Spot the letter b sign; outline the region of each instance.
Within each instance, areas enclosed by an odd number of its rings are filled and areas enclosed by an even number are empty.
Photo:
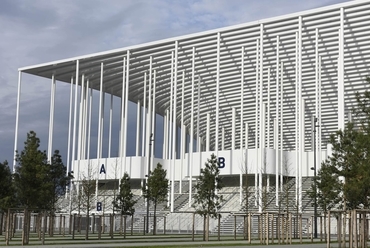
[[[97,211],[102,211],[102,202],[97,202]]]
[[[223,157],[218,157],[219,166],[217,167],[221,169],[225,167],[225,158]]]

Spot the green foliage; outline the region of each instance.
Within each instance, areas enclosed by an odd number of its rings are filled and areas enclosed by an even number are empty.
[[[329,210],[337,207],[339,203],[341,198],[342,186],[341,182],[338,177],[336,168],[327,163],[323,163],[321,168],[318,172],[316,179],[314,177],[318,189],[317,194],[317,203],[320,208],[325,212]],[[313,200],[315,196],[315,182],[314,182],[310,191],[309,195]]]
[[[344,130],[339,130],[329,138],[333,153],[327,160],[322,163],[322,167],[319,171],[317,176],[318,202],[325,211],[336,206],[340,208],[346,207],[346,209],[363,208],[370,208],[370,146],[368,145],[370,142],[370,93],[366,91],[362,94],[356,93],[357,108],[354,109],[356,117],[353,121],[347,124]],[[370,83],[370,78],[366,78],[367,83]]]
[[[10,207],[14,206],[15,202],[14,191],[12,179],[12,174],[9,167],[8,168],[8,163],[9,162],[5,161],[2,163],[0,163],[0,209],[1,211],[5,211]]]
[[[51,163],[49,167],[50,171],[49,172],[49,183],[51,187],[50,190],[50,200],[49,204],[50,206],[49,208],[54,212],[59,209],[58,208],[58,199],[65,194],[66,188],[69,183],[70,179],[66,174],[66,168],[63,163],[62,160],[60,153],[59,155],[59,150],[56,150],[53,155]]]
[[[147,185],[147,187],[142,188],[144,197],[148,199],[153,202],[155,207],[156,207],[158,203],[161,203],[167,201],[168,189],[168,180],[166,177],[167,171],[163,169],[161,164],[159,163],[158,162],[156,169],[155,167],[154,171],[150,171],[150,172]]]
[[[193,206],[196,210],[196,212],[202,216],[210,216],[213,218],[217,218],[219,210],[223,201],[222,196],[218,195],[217,191],[223,188],[222,178],[218,175],[220,175],[220,171],[218,167],[219,166],[217,157],[213,153],[210,159],[207,159],[204,170],[202,169],[197,183],[195,187],[196,189],[196,193],[194,196],[194,202]]]
[[[56,150],[52,158],[52,161],[48,162],[46,152],[39,150],[40,141],[35,132],[31,131],[27,135],[24,148],[21,152],[16,154],[16,160],[18,164],[14,176],[14,183],[17,201],[19,202],[19,207],[46,209],[54,212],[57,208],[57,200],[65,193],[65,189],[69,179],[66,175],[66,168],[63,163],[58,150]]]
[[[134,196],[131,190],[130,179],[129,175],[125,172],[121,180],[120,186],[120,190],[119,194],[113,202],[114,208],[119,209],[121,214],[124,215],[128,215],[132,216],[134,214],[135,210],[134,206],[137,201],[133,199]]]
[[[45,151],[39,151],[40,141],[35,132],[32,131],[27,134],[27,139],[25,142],[24,150],[16,154],[16,160],[18,164],[14,177],[17,198],[18,198],[21,207],[34,208],[46,209],[49,201],[50,186],[48,182],[48,178],[49,166],[47,162],[47,156]]]

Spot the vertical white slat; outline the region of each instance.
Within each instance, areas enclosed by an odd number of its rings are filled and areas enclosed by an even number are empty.
[[[137,102],[137,110],[136,133],[136,147],[135,156],[139,156],[140,154],[140,137],[142,122],[141,103],[140,98]]]
[[[131,51],[127,50],[127,54],[126,56],[127,60],[126,67],[126,74],[123,74],[123,77],[126,77],[125,82],[125,102],[124,107],[125,105],[124,114],[124,126],[123,133],[124,131],[123,138],[123,152],[122,156],[124,161],[124,167],[123,165],[124,172],[128,172],[130,175],[131,169],[129,172],[128,170],[126,162],[127,146],[127,140],[128,142],[127,135],[128,115],[128,107],[129,87],[129,80],[130,60],[130,52]],[[120,179],[123,175],[124,174],[120,174]]]
[[[143,109],[142,116],[143,114],[142,120],[143,118],[142,131],[142,145],[141,156],[145,157],[146,155],[147,157],[146,150],[147,139],[146,138],[147,134],[146,130],[147,122],[146,117],[147,113],[146,102],[146,81],[147,75],[145,71],[144,76],[144,86],[143,105]]]
[[[55,99],[56,85],[55,76],[53,73],[51,83],[50,105],[49,118],[49,127],[48,146],[48,159],[49,163],[51,163],[53,150],[52,152],[53,142],[54,117],[55,103]]]
[[[219,107],[220,89],[220,51],[221,35],[219,31],[217,34],[217,55],[216,74],[216,95],[215,114],[216,112],[215,119],[215,147],[214,149],[217,154],[215,155],[218,156],[219,144],[219,118],[218,118],[220,115]]]
[[[188,165],[190,177],[189,186],[189,207],[191,206],[192,196],[192,188],[193,172],[192,168],[193,162],[193,154],[194,150],[193,146],[194,140],[194,93],[190,96],[192,97],[191,101],[190,128],[190,133],[189,156]],[[195,76],[195,47],[193,47],[192,52],[192,62],[191,83],[191,92],[194,92]]]
[[[345,113],[344,104],[344,51],[344,10],[342,7],[340,10],[340,25],[338,41],[338,47],[339,51],[338,58],[338,99],[338,129],[340,129],[344,130],[345,123],[344,120]]]

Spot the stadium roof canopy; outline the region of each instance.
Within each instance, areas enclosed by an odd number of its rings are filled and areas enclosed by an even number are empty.
[[[331,82],[336,81],[338,49],[338,30],[343,24],[346,43],[346,52],[344,59],[351,57],[352,65],[347,69],[348,79],[362,83],[363,77],[351,75],[351,66],[355,67],[354,73],[367,71],[364,61],[368,62],[370,47],[368,36],[370,9],[369,1],[363,0],[358,0],[282,16],[204,32],[198,33],[102,52],[20,68],[19,71],[51,79],[54,74],[56,80],[68,83],[76,76],[76,61],[79,61],[79,76],[83,75],[93,89],[100,90],[101,71],[103,63],[103,72],[104,92],[120,97],[122,93],[123,59],[129,55],[129,100],[133,102],[143,99],[144,89],[144,75],[150,71],[150,60],[152,60],[152,71],[156,73],[156,112],[163,115],[170,105],[170,85],[174,82],[181,86],[184,72],[185,107],[184,114],[189,115],[194,88],[192,82],[197,85],[199,77],[202,98],[200,111],[203,116],[216,104],[216,83],[220,89],[219,107],[223,109],[230,109],[240,104],[241,61],[241,48],[244,53],[244,80],[250,83],[245,92],[246,100],[246,106],[254,106],[254,96],[256,81],[256,70],[260,71],[265,85],[268,80],[267,69],[271,67],[271,78],[275,77],[276,63],[277,59],[276,44],[279,39],[280,59],[286,67],[284,77],[291,81],[295,81],[296,75],[295,67],[296,61],[296,36],[301,34],[302,50],[302,78],[308,91],[307,95],[314,95],[315,78],[315,33],[319,31],[319,51],[325,65],[329,69],[323,73],[323,87]],[[230,126],[230,114],[219,112],[221,126]],[[333,98],[322,102],[324,111],[333,109]],[[294,90],[294,85],[287,88],[287,99],[296,93],[289,92],[290,87]],[[246,107],[244,111],[246,117],[254,111]],[[256,48],[258,41],[262,49],[262,57]],[[345,12],[345,20],[341,19],[341,7]],[[181,107],[179,103],[177,120],[179,121]],[[175,71],[173,75],[177,80],[171,78],[171,70]],[[360,63],[356,64],[356,55]],[[176,95],[181,96],[180,89]],[[192,70],[193,65],[195,71],[193,76]],[[352,48],[357,50],[351,53]],[[355,32],[356,37],[351,38]],[[258,65],[258,61],[263,64]]]

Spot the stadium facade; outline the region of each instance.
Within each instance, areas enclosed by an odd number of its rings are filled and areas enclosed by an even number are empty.
[[[346,122],[350,120],[356,92],[365,91],[364,78],[369,75],[370,49],[370,1],[359,0],[292,14],[164,40],[27,67],[19,68],[18,97],[15,147],[17,151],[21,74],[25,73],[48,78],[51,82],[50,121],[48,149],[49,160],[52,153],[55,92],[56,81],[70,84],[69,107],[68,150],[67,161],[69,171],[73,171],[76,183],[88,174],[95,180],[119,180],[125,171],[134,179],[145,180],[148,170],[152,170],[157,163],[161,163],[166,170],[170,183],[170,203],[174,200],[175,182],[194,181],[199,176],[200,170],[212,153],[219,158],[221,175],[232,178],[240,183],[240,199],[242,199],[242,175],[246,173],[253,177],[256,190],[256,201],[261,201],[262,177],[268,176],[267,183],[275,186],[277,204],[283,176],[295,178],[296,200],[302,208],[302,178],[314,176],[313,166],[318,171],[321,162],[330,154],[330,147],[326,143],[331,133],[344,128]],[[98,111],[97,157],[90,157],[92,117],[92,111]],[[104,103],[108,97],[120,100],[119,114],[113,117],[120,123],[118,132],[112,132],[112,103],[108,108]],[[163,139],[162,157],[153,157],[155,139]],[[128,122],[136,121],[136,140],[128,139]],[[129,102],[136,103],[136,117],[129,116]],[[103,126],[109,124],[109,137],[103,137]],[[104,145],[109,145],[108,157],[102,157],[102,151]],[[135,156],[127,156],[128,146],[135,147]],[[97,95],[98,108],[93,110],[92,97]],[[115,146],[111,141],[113,137],[119,137],[119,142]],[[189,183],[189,202],[193,192]],[[163,125],[159,126],[158,118],[163,118]],[[111,156],[113,150],[118,151],[118,156]],[[103,117],[109,111],[109,119]]]

